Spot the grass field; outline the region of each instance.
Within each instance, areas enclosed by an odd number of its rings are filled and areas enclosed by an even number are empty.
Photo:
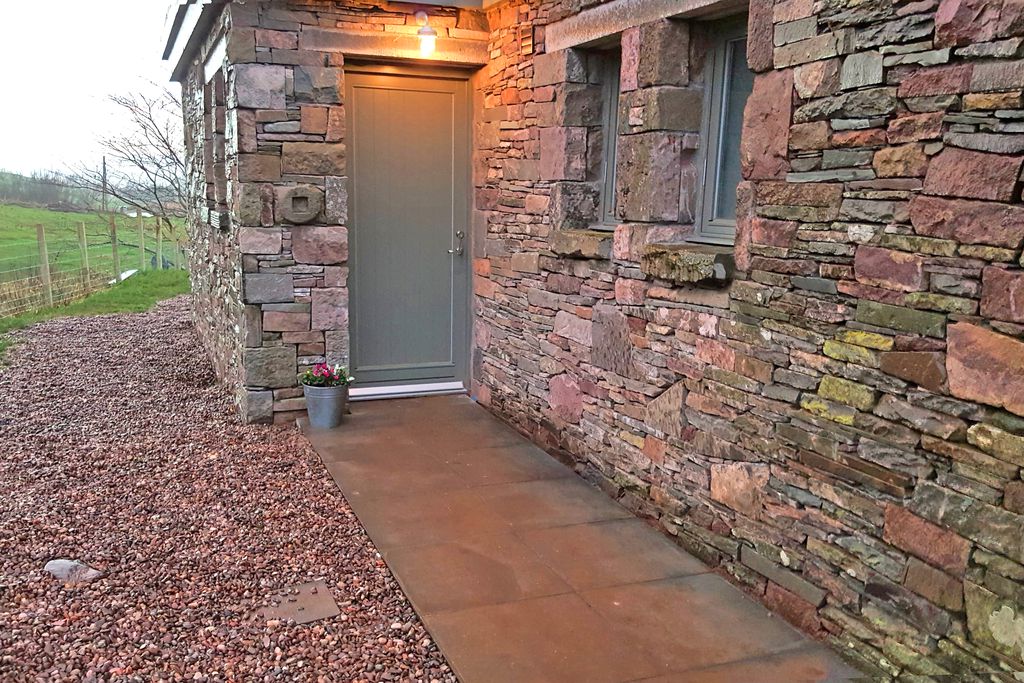
[[[91,295],[82,300],[69,305],[47,308],[21,315],[0,319],[0,363],[6,350],[12,343],[8,333],[48,319],[66,316],[85,316],[127,312],[140,312],[150,309],[156,302],[189,292],[188,272],[180,270],[166,270],[140,273],[110,288]]]
[[[39,266],[38,242],[35,225],[44,225],[51,270],[79,270],[82,265],[77,229],[83,223],[85,228],[90,268],[113,276],[113,252],[108,218],[94,213],[75,213],[9,205],[0,205],[0,282],[18,279]],[[121,270],[138,268],[140,263],[138,219],[116,214],[119,247],[118,252]],[[155,219],[145,219],[145,262],[152,266],[156,255]],[[165,233],[161,256],[167,266],[175,261],[175,251],[170,239]],[[178,230],[178,237],[184,238],[184,230]]]

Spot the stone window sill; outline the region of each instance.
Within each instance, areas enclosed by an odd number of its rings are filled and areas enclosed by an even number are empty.
[[[733,247],[688,243],[651,244],[646,247],[641,259],[641,269],[646,275],[680,284],[689,284],[698,283],[722,286],[731,281],[735,272],[735,260]]]
[[[613,233],[608,231],[594,230],[556,230],[551,233],[549,243],[550,249],[556,254],[565,258],[586,259],[611,259]]]

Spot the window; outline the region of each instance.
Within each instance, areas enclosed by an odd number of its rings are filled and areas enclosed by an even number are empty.
[[[731,244],[735,239],[736,216],[736,188],[741,181],[740,148],[744,108],[753,86],[754,77],[746,63],[746,16],[726,20],[709,25],[717,37],[707,59],[705,77],[705,98],[701,138],[703,142],[703,189],[694,240],[722,244]]]
[[[617,50],[597,53],[596,58],[602,90],[602,134],[600,204],[597,229],[614,229],[619,221],[616,211],[616,173],[621,63],[621,52]]]

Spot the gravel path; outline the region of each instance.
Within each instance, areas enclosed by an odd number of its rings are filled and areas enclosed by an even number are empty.
[[[456,680],[314,452],[294,428],[239,425],[224,393],[218,388],[191,326],[186,298],[161,303],[149,313],[53,320],[20,333],[25,341],[9,353],[10,368],[0,369],[0,680],[340,680],[345,681]],[[251,616],[277,589],[324,578],[340,608],[342,615],[305,625],[256,619]],[[88,584],[66,586],[41,570],[53,558],[79,559],[108,574]]]

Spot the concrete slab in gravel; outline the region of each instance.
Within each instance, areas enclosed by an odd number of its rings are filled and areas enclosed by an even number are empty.
[[[860,676],[827,648],[806,638],[643,522],[465,397],[440,397],[356,403],[342,428],[329,432],[306,431],[312,443],[458,676],[466,683],[531,682],[723,681],[756,680],[798,682],[851,680]]]
[[[257,617],[264,620],[281,619],[290,619],[298,623],[308,623],[338,615],[340,611],[326,583],[321,580],[286,588],[273,596],[271,605],[258,611]]]

